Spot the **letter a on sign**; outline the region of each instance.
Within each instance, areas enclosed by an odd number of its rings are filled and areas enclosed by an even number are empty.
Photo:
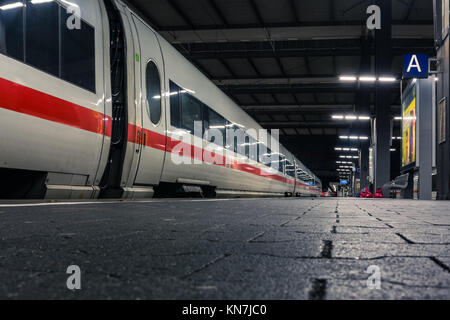
[[[417,55],[412,55],[412,57],[407,70],[408,74],[411,70],[412,67],[417,68],[417,70],[420,74],[422,72],[421,69],[420,65],[418,61]]]
[[[403,57],[403,79],[414,78],[428,78],[429,64],[428,55],[424,54],[410,54]]]
[[[379,6],[375,5],[372,5],[367,8],[366,14],[367,12],[368,16],[370,13],[370,17],[367,20],[367,27],[369,30],[373,30],[377,29],[377,30],[381,29],[381,10]]]

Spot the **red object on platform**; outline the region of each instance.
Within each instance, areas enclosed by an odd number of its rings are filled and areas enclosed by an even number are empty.
[[[376,192],[374,196],[374,198],[383,198],[383,193],[381,188],[377,188]]]
[[[373,198],[373,194],[371,193],[367,187],[365,189],[365,198]]]

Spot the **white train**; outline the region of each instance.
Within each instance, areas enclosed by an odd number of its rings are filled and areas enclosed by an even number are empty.
[[[239,124],[244,130],[262,128],[128,7],[119,0],[0,0],[0,198],[52,198],[85,199],[102,197],[127,198],[151,197],[155,194],[168,195],[182,188],[186,191],[202,190],[205,196],[258,195],[319,195],[322,189],[320,180],[286,149],[280,146],[279,169],[275,171],[256,159],[250,159],[248,151],[240,154],[231,151],[232,165],[216,165],[203,161],[199,164],[174,164],[173,159],[174,146],[179,142],[171,138],[173,133],[192,136],[193,120],[202,121],[205,129]],[[249,135],[248,144],[261,142]],[[200,143],[204,146],[212,142],[203,139]],[[245,157],[245,164],[239,162]]]

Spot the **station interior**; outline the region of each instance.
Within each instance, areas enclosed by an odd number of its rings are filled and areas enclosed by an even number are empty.
[[[0,299],[265,300],[450,300],[450,2],[446,0],[99,0],[0,0]],[[230,165],[205,159],[207,130],[224,132],[230,128],[246,130],[242,153],[235,145]],[[251,137],[249,131],[252,126],[278,138],[280,146]],[[194,138],[192,145],[169,134],[179,134]],[[230,151],[227,135],[207,142],[226,141],[223,150]],[[196,121],[200,120],[200,139],[196,132]],[[253,144],[260,156],[250,156]],[[187,157],[193,164],[175,163]],[[57,27],[51,40],[43,38]],[[264,151],[272,160],[260,160]]]

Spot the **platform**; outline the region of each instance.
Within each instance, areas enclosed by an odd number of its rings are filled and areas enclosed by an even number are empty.
[[[157,200],[138,202],[111,201],[74,203],[0,203],[0,298],[15,299],[36,298],[51,299],[163,299],[450,299],[450,202],[425,202],[401,200],[330,199],[319,199]],[[70,291],[66,286],[68,265],[78,265],[81,269],[82,290]],[[367,268],[372,265],[379,266],[381,275],[381,289],[369,289]]]

